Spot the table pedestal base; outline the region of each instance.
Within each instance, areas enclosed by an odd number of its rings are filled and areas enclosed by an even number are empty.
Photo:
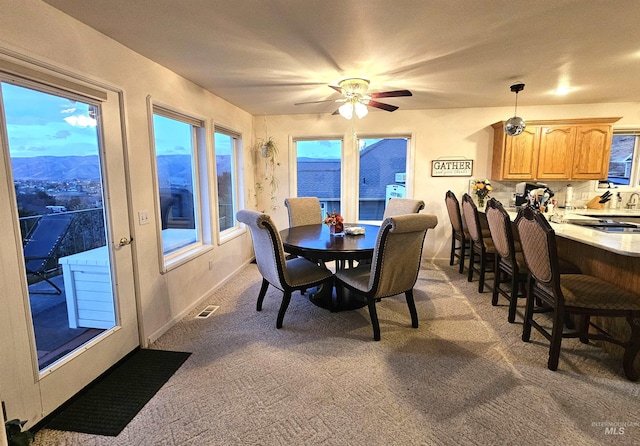
[[[367,302],[365,297],[342,286],[331,283],[327,283],[311,289],[308,289],[305,293],[312,303],[322,308],[327,309],[333,312],[345,311],[358,309],[366,306]]]

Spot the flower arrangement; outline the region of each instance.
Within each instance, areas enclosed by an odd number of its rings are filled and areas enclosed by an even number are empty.
[[[343,232],[344,226],[344,220],[342,216],[334,210],[332,213],[328,213],[324,220],[324,223],[329,226],[331,233],[339,233]]]
[[[485,201],[489,196],[493,189],[491,185],[490,180],[486,179],[483,181],[479,180],[475,180],[471,187],[475,193],[478,201],[478,205],[483,208],[484,208]]]

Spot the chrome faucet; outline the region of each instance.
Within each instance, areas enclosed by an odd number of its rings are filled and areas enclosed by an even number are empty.
[[[637,201],[640,196],[640,194],[635,192],[631,194],[627,203],[626,206],[628,209],[632,209],[636,207],[638,203]]]

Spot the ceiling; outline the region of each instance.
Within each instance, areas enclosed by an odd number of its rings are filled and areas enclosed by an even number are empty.
[[[508,88],[519,80],[527,85],[517,98],[520,106],[640,101],[640,3],[636,0],[535,0],[253,0],[44,0],[44,1],[256,116],[263,114],[332,113],[337,107],[333,102],[299,105],[294,103],[340,98],[338,93],[327,86],[347,77],[365,77],[371,81],[369,92],[410,89],[414,97],[381,99],[405,110],[515,105],[515,95]],[[552,92],[562,85],[573,90],[563,97]]]

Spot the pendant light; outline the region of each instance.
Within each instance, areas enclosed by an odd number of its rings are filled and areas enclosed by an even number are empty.
[[[504,126],[504,130],[506,134],[512,136],[516,136],[522,133],[526,126],[525,120],[517,116],[517,103],[518,93],[524,89],[525,85],[524,83],[519,83],[511,85],[510,90],[516,94],[516,98],[514,116],[506,121]]]

